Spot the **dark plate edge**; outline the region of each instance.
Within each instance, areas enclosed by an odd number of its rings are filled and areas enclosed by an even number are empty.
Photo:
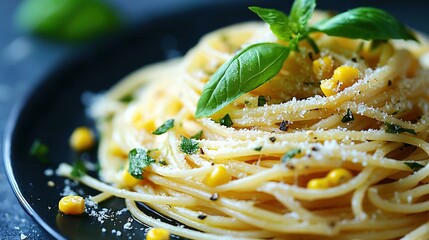
[[[18,99],[18,101],[14,104],[4,127],[4,133],[2,141],[3,149],[3,162],[5,169],[6,175],[9,183],[16,197],[26,212],[46,231],[53,237],[57,239],[65,240],[65,238],[47,224],[36,212],[22,194],[21,190],[20,190],[14,175],[12,166],[11,149],[11,143],[16,124],[26,104],[31,98],[42,86],[45,81],[39,81],[31,90],[24,94],[24,96]],[[59,69],[56,65],[53,72],[55,72]],[[59,64],[60,68],[63,64]]]

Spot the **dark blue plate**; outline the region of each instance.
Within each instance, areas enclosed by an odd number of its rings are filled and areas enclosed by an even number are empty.
[[[113,214],[125,207],[121,199],[113,198],[100,205],[112,210],[102,224],[96,217],[85,215],[77,217],[65,216],[58,212],[57,205],[64,188],[64,178],[45,175],[45,169],[55,169],[61,161],[71,163],[78,157],[69,148],[68,139],[74,128],[81,125],[94,126],[93,122],[85,116],[81,96],[86,91],[99,92],[107,89],[129,73],[147,64],[160,61],[172,56],[181,55],[194,46],[202,35],[210,31],[226,25],[247,20],[258,20],[256,16],[247,9],[250,4],[288,10],[290,2],[277,0],[279,1],[234,1],[218,3],[211,1],[206,6],[177,11],[138,24],[131,29],[111,39],[87,47],[84,52],[67,59],[55,70],[47,74],[46,79],[25,98],[16,105],[8,121],[4,141],[4,159],[8,178],[17,197],[28,213],[45,229],[54,237],[60,239],[127,239],[131,238],[144,239],[146,227],[135,221],[131,222],[132,229],[124,229],[124,225],[131,217],[128,212],[119,215]],[[356,6],[374,4],[389,10],[403,21],[416,28],[429,32],[428,25],[424,24],[422,10],[427,9],[428,3],[422,1],[417,9],[413,2],[418,5],[419,1],[410,1],[407,6],[402,5],[399,10],[394,6],[403,2],[398,0],[389,2],[386,6],[379,2],[365,1],[343,1],[336,3],[321,1],[319,8],[342,10]],[[49,164],[43,164],[29,154],[29,150],[35,139],[39,139],[49,147]],[[97,194],[94,190],[79,185],[73,188],[87,195]],[[96,158],[95,153],[89,153],[88,158],[95,162]],[[56,187],[48,187],[48,181],[54,182]],[[150,214],[157,215],[149,210],[145,210]],[[116,235],[118,231],[122,232],[120,236]]]

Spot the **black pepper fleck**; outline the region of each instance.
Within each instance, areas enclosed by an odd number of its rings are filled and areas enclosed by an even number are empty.
[[[210,199],[211,201],[215,201],[218,200],[219,196],[218,193],[215,193],[211,195]]]
[[[204,150],[201,148],[199,148],[200,153],[203,155],[205,154]]]
[[[282,120],[282,122],[280,124],[279,129],[282,131],[287,131],[288,129],[288,121]]]
[[[198,215],[198,218],[201,220],[205,220],[203,219],[207,218],[207,215],[203,214],[199,214],[201,215]]]
[[[270,137],[269,139],[273,144],[276,140],[276,138],[274,137]]]

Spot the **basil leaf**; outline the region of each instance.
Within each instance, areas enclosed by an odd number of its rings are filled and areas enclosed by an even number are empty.
[[[291,159],[298,154],[302,153],[300,152],[302,151],[298,148],[294,148],[288,151],[282,156],[281,161],[282,163],[286,163],[287,162]]]
[[[416,171],[420,170],[421,168],[425,167],[425,166],[416,162],[404,162],[404,164],[408,166],[411,170]]]
[[[242,95],[258,87],[269,80],[279,72],[283,64],[290,52],[289,48],[277,43],[258,43],[250,46],[242,51],[237,55],[224,64],[216,71],[205,85],[197,105],[196,118],[209,116],[215,113]]]
[[[134,148],[136,149],[132,149],[129,153],[128,160],[129,158],[129,166],[128,171],[134,178],[139,179],[143,179],[143,174],[144,168],[148,167],[151,164],[157,162],[153,158],[149,156],[145,150],[140,148]]]
[[[315,0],[295,0],[291,8],[289,19],[289,24],[290,26],[293,30],[295,34],[301,33],[299,34],[305,35],[308,30],[308,22],[312,16],[315,8],[316,4]]]
[[[271,31],[280,39],[284,41],[288,41],[291,39],[292,35],[292,31],[290,27],[289,26],[289,20],[287,15],[282,12],[275,9],[259,8],[261,7],[259,7],[253,6],[248,8],[255,13],[264,21],[269,24]]]
[[[87,170],[85,165],[83,161],[79,159],[74,162],[73,167],[71,172],[71,176],[78,178],[82,177],[82,176],[86,175]]]
[[[412,129],[404,128],[400,126],[395,124],[385,123],[385,124],[387,128],[385,130],[386,133],[393,133],[398,134],[403,132],[407,132],[412,134],[415,135],[416,135],[416,133],[414,129]]]
[[[331,36],[335,36],[368,40],[381,40],[398,39],[413,40],[417,41],[415,37],[404,25],[391,15],[380,9],[368,7],[360,7],[348,11],[335,16],[332,18],[321,22],[312,27],[312,31],[319,31]]]
[[[164,134],[166,132],[170,129],[174,127],[174,119],[170,119],[168,120],[154,131],[153,130],[152,134],[159,135]]]
[[[79,41],[89,39],[117,29],[120,25],[120,21],[118,16],[114,9],[107,5],[104,1],[97,0],[27,0],[21,3],[16,13],[16,20],[17,24],[22,30],[42,36],[64,41]]]
[[[193,139],[189,139],[185,137],[182,136],[182,138],[179,148],[180,146],[180,150],[186,154],[187,154],[191,155],[196,153],[198,151],[199,147],[199,142]]]

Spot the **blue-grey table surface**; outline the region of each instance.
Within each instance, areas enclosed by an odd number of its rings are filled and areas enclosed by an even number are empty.
[[[29,92],[31,88],[40,82],[46,74],[60,62],[72,54],[76,49],[66,45],[54,44],[41,40],[37,40],[18,31],[13,23],[13,14],[20,1],[14,0],[2,0],[0,4],[0,136],[3,136],[4,128],[9,113],[15,102]],[[8,183],[4,170],[4,166],[0,163],[0,239],[21,239],[21,236],[30,239],[52,239],[24,210],[15,197]],[[155,1],[139,0],[109,0],[125,17],[128,24],[144,21],[167,11],[176,10],[198,4],[200,5],[219,0],[159,0]],[[398,0],[389,1],[351,0],[352,5],[365,4],[383,7],[409,25],[424,32],[429,33],[429,26],[426,15],[429,9],[429,2],[422,0],[410,0],[406,2]],[[345,1],[339,1],[335,4],[343,5]]]

